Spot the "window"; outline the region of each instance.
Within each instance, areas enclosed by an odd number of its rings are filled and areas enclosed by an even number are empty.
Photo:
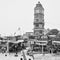
[[[40,24],[39,27],[42,28],[42,24]]]
[[[34,34],[39,35],[39,32],[37,32]]]
[[[39,27],[39,24],[36,24],[36,27]]]
[[[38,31],[42,34],[42,30]]]
[[[38,20],[40,19],[36,19],[36,22],[40,21]]]

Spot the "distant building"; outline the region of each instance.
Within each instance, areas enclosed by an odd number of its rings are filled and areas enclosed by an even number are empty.
[[[34,36],[34,33],[32,32],[25,32],[27,33],[23,34],[23,39],[29,39],[30,36]]]

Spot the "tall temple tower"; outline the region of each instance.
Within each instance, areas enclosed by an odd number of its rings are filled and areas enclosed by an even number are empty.
[[[39,1],[37,5],[36,3],[36,7],[34,9],[34,35],[37,37],[41,37],[44,33],[43,34],[44,30],[44,9],[40,2]]]

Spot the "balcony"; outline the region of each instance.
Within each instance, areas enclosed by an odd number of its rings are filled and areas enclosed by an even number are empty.
[[[34,29],[44,29],[44,27],[34,27]]]
[[[34,24],[44,23],[44,20],[34,20]]]
[[[34,31],[38,31],[42,30],[43,31],[45,29],[41,28],[39,29],[34,29]]]

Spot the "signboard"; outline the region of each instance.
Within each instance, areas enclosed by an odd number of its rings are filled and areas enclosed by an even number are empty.
[[[38,44],[38,42],[35,44],[42,45],[46,45],[48,43],[46,42],[39,42]]]

